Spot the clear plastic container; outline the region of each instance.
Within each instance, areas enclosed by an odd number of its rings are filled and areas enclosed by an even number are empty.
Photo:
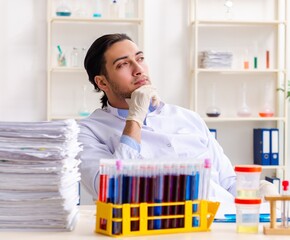
[[[236,231],[239,233],[258,233],[259,225],[259,219],[260,209],[261,199],[241,199],[237,198],[235,199],[236,209]]]
[[[237,182],[236,186],[237,194],[237,198],[250,199],[254,199],[259,198],[259,189],[260,177],[262,169],[263,168],[259,165],[237,165],[239,166],[235,166],[235,170],[237,177]]]

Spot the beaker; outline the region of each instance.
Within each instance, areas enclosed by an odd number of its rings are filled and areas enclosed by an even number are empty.
[[[67,66],[67,63],[65,53],[61,52],[63,53],[58,53],[57,56],[57,65],[61,67]]]
[[[93,14],[93,17],[98,17],[96,18],[102,17],[102,12],[100,4],[100,1],[98,0],[96,0],[95,6],[95,10]]]
[[[59,2],[56,8],[56,15],[59,16],[71,16],[71,8],[70,4],[68,4],[66,0],[63,0],[59,1]]]

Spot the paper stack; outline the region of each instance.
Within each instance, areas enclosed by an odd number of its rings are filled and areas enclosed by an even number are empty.
[[[63,120],[65,121],[43,122],[0,122],[0,229],[40,230],[61,231],[73,230],[77,218],[78,212],[79,193],[78,188],[80,178],[79,165],[80,161],[77,158],[77,154],[81,150],[80,145],[77,140],[79,129],[75,120]]]
[[[233,55],[231,52],[224,52],[214,51],[210,50],[212,51],[205,51],[201,52],[201,68],[231,68]]]

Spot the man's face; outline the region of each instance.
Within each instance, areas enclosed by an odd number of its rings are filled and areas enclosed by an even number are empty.
[[[144,60],[144,56],[143,52],[139,50],[136,44],[131,41],[127,40],[123,40],[114,44],[107,50],[105,54],[107,75],[106,80],[108,85],[108,89],[106,92],[110,103],[117,100],[123,100],[126,98],[130,98],[133,91],[143,85],[151,84],[148,74],[148,67]]]

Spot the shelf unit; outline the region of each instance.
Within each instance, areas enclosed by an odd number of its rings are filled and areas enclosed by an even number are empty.
[[[253,164],[253,128],[279,128],[279,149],[280,159],[279,166],[263,166],[263,171],[267,175],[274,174],[281,178],[290,177],[287,171],[287,154],[288,106],[287,93],[276,90],[287,85],[287,58],[286,54],[287,46],[287,0],[254,0],[250,1],[238,0],[232,1],[233,5],[230,9],[231,18],[225,16],[226,9],[224,0],[189,0],[190,57],[190,108],[200,114],[210,128],[216,128],[218,139],[226,154],[231,160],[233,164]],[[221,68],[202,68],[200,62],[201,52],[210,50],[233,53],[233,59],[231,67]],[[262,107],[265,85],[269,85],[275,113],[273,117],[260,117],[258,114]],[[246,88],[247,103],[251,108],[251,117],[241,117],[237,115],[237,110],[240,100],[238,96],[241,91],[241,84],[245,84]],[[217,117],[207,117],[206,112],[213,91],[215,96],[215,104],[221,108],[221,115]],[[270,50],[270,67],[266,67],[265,52]],[[244,69],[243,61],[247,57],[252,63],[248,69]],[[254,69],[253,62],[253,56],[258,56],[258,67]],[[210,88],[215,89],[210,92]]]
[[[85,70],[83,66],[83,59],[86,51],[95,39],[105,34],[112,33],[126,33],[142,48],[144,48],[144,0],[130,1],[132,13],[128,17],[124,14],[119,17],[112,17],[109,10],[111,2],[107,1],[82,0],[80,3],[78,0],[68,0],[64,2],[70,6],[71,12],[71,16],[56,16],[56,10],[61,1],[57,0],[48,0],[47,3],[47,120],[67,119],[68,118],[81,119],[79,111],[86,106],[86,111],[91,112],[95,109],[101,106],[99,99],[102,93],[95,92],[93,86],[89,81]],[[83,49],[83,52],[79,51],[79,66],[73,67],[70,57],[73,47],[77,47],[79,49]],[[57,46],[59,45],[66,57],[66,66],[58,66],[57,56],[59,54]],[[96,10],[96,4],[98,4],[98,10],[102,12],[102,17],[93,17],[93,14]],[[78,6],[85,10],[85,14],[79,15],[76,14]],[[123,8],[124,12],[127,9]]]

